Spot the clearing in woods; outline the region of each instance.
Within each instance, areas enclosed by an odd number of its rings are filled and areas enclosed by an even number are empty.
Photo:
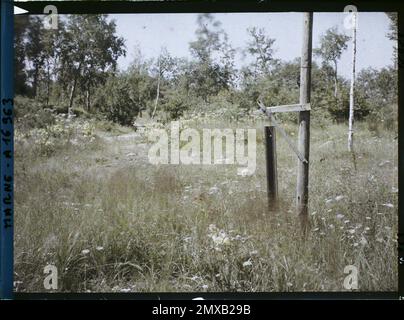
[[[91,141],[85,144],[72,144],[57,152],[38,157],[35,143],[23,143],[16,139],[16,222],[15,253],[16,291],[43,291],[43,266],[55,264],[59,271],[59,291],[99,292],[104,291],[248,291],[344,291],[344,268],[350,264],[359,269],[359,291],[395,291],[397,281],[396,245],[397,223],[397,143],[394,132],[381,131],[377,134],[368,130],[365,124],[359,123],[356,135],[356,171],[351,154],[346,151],[346,125],[329,125],[326,129],[313,127],[311,135],[311,157],[309,215],[310,227],[307,241],[301,241],[295,210],[296,156],[281,137],[277,142],[280,208],[277,212],[269,214],[267,208],[263,123],[244,123],[242,128],[257,128],[257,170],[253,176],[237,176],[237,165],[210,166],[190,165],[151,165],[148,161],[148,143],[146,133],[129,131],[117,135],[97,128]],[[296,124],[285,125],[289,135],[296,137]],[[202,129],[202,125],[191,121],[187,126]],[[220,127],[241,126],[231,123]]]

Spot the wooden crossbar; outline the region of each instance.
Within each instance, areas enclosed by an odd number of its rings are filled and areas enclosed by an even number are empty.
[[[285,105],[269,107],[266,108],[268,112],[275,113],[293,112],[310,111],[311,109],[310,103],[306,103],[308,104],[297,104]]]
[[[259,106],[261,111],[265,113],[270,118],[274,125],[279,131],[285,139],[289,146],[295,153],[301,162],[306,163],[308,163],[307,159],[300,153],[298,149],[291,140],[284,129],[280,126],[276,120],[274,115],[270,112],[268,110],[269,108],[264,106],[264,105],[259,99],[257,102]]]

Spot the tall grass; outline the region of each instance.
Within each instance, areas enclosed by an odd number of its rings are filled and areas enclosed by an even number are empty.
[[[385,131],[376,136],[360,123],[355,136],[355,160],[347,150],[347,128],[343,125],[331,125],[324,130],[313,126],[311,134],[310,187],[309,211],[311,228],[306,240],[302,238],[294,212],[297,159],[281,137],[277,138],[280,209],[276,212],[267,212],[264,153],[261,124],[244,123],[242,127],[258,126],[257,174],[249,177],[237,176],[236,165],[206,166],[152,166],[147,161],[147,148],[139,149],[145,153],[130,161],[126,151],[141,140],[106,142],[96,139],[91,148],[83,149],[74,146],[47,157],[39,157],[25,149],[33,146],[17,144],[15,213],[16,217],[15,256],[16,291],[43,291],[43,267],[53,263],[59,270],[59,291],[97,292],[102,291],[163,292],[210,291],[268,292],[275,291],[344,291],[344,266],[354,265],[359,269],[359,291],[392,291],[397,289],[396,237],[397,231],[397,143],[393,134]],[[289,124],[286,131],[296,135],[295,127]],[[220,125],[229,128],[235,124]]]

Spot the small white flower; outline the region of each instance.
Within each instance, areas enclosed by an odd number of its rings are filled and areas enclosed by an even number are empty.
[[[340,196],[335,197],[335,201],[339,201],[345,198],[346,197],[342,195],[338,195]]]
[[[217,194],[221,191],[220,190],[217,186],[213,186],[215,187],[210,188],[208,194],[212,195]]]
[[[390,203],[385,203],[387,204],[383,204],[381,205],[389,208],[394,208],[394,205]]]
[[[238,170],[237,174],[243,177],[246,177],[251,175],[251,173],[249,169],[247,168],[245,168],[241,170]]]
[[[345,216],[343,214],[339,213],[336,215],[336,217],[338,220],[342,220]]]
[[[250,260],[248,260],[243,263],[243,267],[248,267],[252,266],[252,261]]]
[[[96,249],[98,251],[100,251],[104,250],[104,247],[100,246],[97,246]]]
[[[84,255],[87,255],[90,251],[91,250],[85,249],[84,250],[83,249],[81,253]]]
[[[347,231],[351,234],[353,234],[357,231],[355,229],[351,229]]]
[[[202,289],[207,290],[208,289],[208,285],[202,285]]]

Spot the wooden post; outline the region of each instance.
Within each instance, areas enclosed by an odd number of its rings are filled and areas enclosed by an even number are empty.
[[[303,111],[299,113],[298,149],[307,161],[307,163],[300,160],[298,160],[297,178],[297,194],[296,199],[297,211],[303,232],[306,233],[308,222],[308,194],[309,172],[309,159],[310,137],[310,111]],[[312,36],[313,12],[304,13],[303,30],[303,38],[301,58],[300,89],[300,104],[305,104],[310,103],[311,83],[312,46]]]
[[[352,46],[351,79],[350,91],[349,98],[350,96],[349,103],[349,119],[348,142],[348,150],[353,153],[353,139],[354,131],[353,127],[354,119],[354,98],[355,80],[355,76],[356,54],[356,43],[357,17],[357,13],[353,11],[352,15],[353,21],[353,27]]]
[[[266,157],[266,162],[267,182],[268,202],[269,210],[276,209],[278,195],[277,182],[277,166],[276,145],[276,141],[275,126],[265,126],[265,135]]]

